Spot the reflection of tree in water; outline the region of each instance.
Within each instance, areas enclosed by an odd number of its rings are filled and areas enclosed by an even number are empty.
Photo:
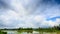
[[[33,33],[33,30],[19,30],[18,32],[22,33],[22,32]]]
[[[31,28],[20,28],[19,27],[18,32],[22,33],[23,32],[29,33],[33,33],[33,29]]]
[[[25,32],[29,33],[33,33],[33,30],[28,30]]]

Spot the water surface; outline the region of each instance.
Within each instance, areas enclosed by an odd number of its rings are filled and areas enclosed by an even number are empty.
[[[20,32],[16,31],[10,31],[12,30],[8,31],[10,30],[6,31],[8,30],[4,31],[5,32],[7,32],[7,34],[60,34],[60,33],[54,32],[45,32],[33,31],[32,32],[30,31],[31,32],[25,31]]]

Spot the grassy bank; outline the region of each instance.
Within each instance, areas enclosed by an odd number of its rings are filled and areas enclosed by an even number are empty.
[[[0,34],[7,34],[7,32],[2,32],[0,29]]]

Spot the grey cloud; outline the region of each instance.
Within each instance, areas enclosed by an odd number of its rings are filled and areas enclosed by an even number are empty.
[[[1,8],[5,8],[5,9],[9,7],[7,3],[5,1],[1,0],[0,1],[0,10]]]
[[[56,15],[60,13],[60,8],[59,10],[60,6],[56,0],[43,0],[41,1],[40,2],[40,3],[36,3],[36,5],[38,4],[40,6],[36,6],[33,8],[35,9],[31,8],[30,9],[34,10],[29,12],[31,13],[29,14],[34,14],[32,15],[36,14],[34,15],[38,14],[36,15],[41,14],[45,15],[44,14],[46,15],[51,14],[49,15],[54,14]],[[36,7],[37,7],[37,8],[36,9]]]

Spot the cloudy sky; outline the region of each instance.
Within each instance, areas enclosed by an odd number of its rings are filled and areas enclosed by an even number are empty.
[[[34,28],[41,27],[49,27],[58,26],[60,23],[60,0],[0,0],[0,28],[13,28],[26,27],[24,28],[28,27],[32,27]]]

